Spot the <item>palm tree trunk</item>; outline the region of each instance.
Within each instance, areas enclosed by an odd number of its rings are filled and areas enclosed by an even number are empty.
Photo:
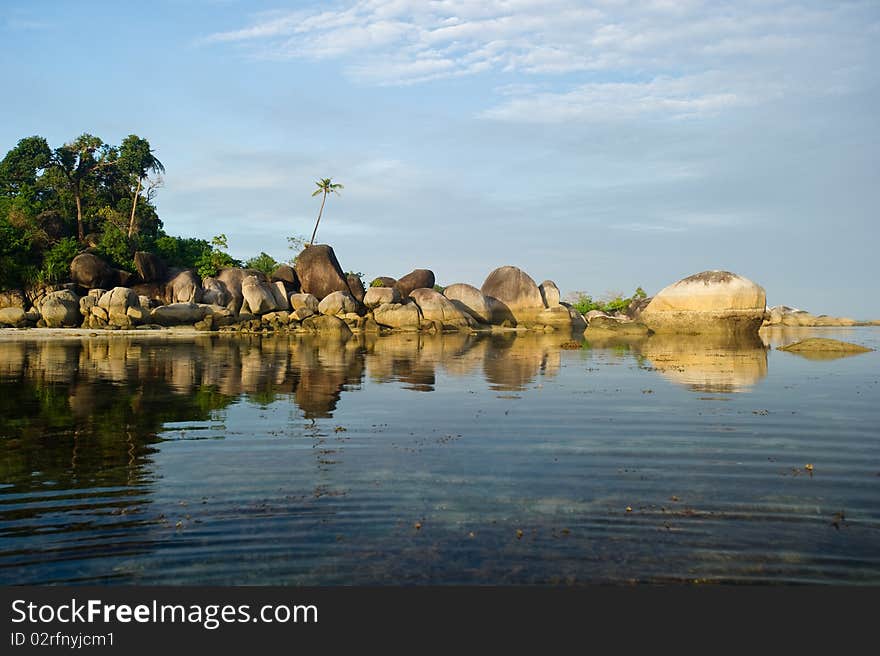
[[[141,187],[141,179],[142,178],[138,177],[136,191],[133,198],[133,204],[130,218],[130,222],[128,230],[128,238],[131,239],[134,232],[135,224],[135,214],[137,202],[139,194]]]
[[[82,219],[82,215],[81,200],[79,192],[75,193],[75,198],[77,213],[77,222],[78,238],[80,242],[84,242],[84,232]]]
[[[322,202],[317,219],[315,228],[313,232],[309,246],[313,245],[316,234],[323,210],[327,195],[327,191],[324,191]]]

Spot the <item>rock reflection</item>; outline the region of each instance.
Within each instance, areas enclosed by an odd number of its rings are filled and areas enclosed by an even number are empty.
[[[694,391],[718,393],[746,392],[767,375],[767,348],[758,336],[744,336],[711,338],[705,335],[698,336],[661,335],[657,334],[634,343],[634,349],[648,360],[651,367],[673,382],[683,385]]]

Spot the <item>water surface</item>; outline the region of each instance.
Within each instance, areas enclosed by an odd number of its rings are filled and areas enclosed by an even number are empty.
[[[484,584],[708,581],[880,584],[880,351],[835,360],[815,360],[767,348],[815,334],[880,347],[880,328],[769,331],[761,340],[730,343],[656,337],[628,342],[592,340],[579,349],[560,348],[568,336],[532,334],[357,337],[344,341],[284,338],[111,336],[40,340],[0,338],[0,583],[269,584]]]

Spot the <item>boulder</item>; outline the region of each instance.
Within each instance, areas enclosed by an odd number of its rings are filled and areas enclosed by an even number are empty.
[[[134,255],[134,264],[141,281],[146,283],[153,282],[162,282],[166,280],[168,275],[168,270],[163,260],[156,255],[142,251],[137,251]]]
[[[362,303],[367,307],[371,309],[387,303],[400,303],[401,299],[399,292],[396,288],[390,287],[371,287],[366,290]]]
[[[230,325],[235,322],[235,315],[232,310],[225,306],[214,304],[201,304],[200,307],[205,318],[209,316],[212,318],[212,325],[214,329],[222,326]]]
[[[162,283],[152,282],[150,283],[143,283],[135,285],[130,288],[140,297],[142,296],[147,298],[152,302],[158,304],[164,304],[165,302],[166,285]]]
[[[27,317],[26,313],[22,307],[14,306],[0,308],[0,325],[5,325],[18,326],[23,324],[27,321]]]
[[[8,290],[0,292],[0,309],[16,307],[23,308],[27,305],[24,293],[20,290]]]
[[[116,287],[102,295],[97,305],[107,312],[108,322],[113,325],[125,328],[132,326],[132,317],[127,312],[129,308],[140,308],[140,304],[138,296],[132,289],[121,287]],[[144,317],[138,314],[139,320],[142,321]]]
[[[552,281],[546,280],[539,285],[539,291],[543,300],[545,307],[550,308],[559,307],[561,295],[557,285]]]
[[[79,310],[79,297],[69,290],[62,290],[48,293],[43,300],[39,308],[42,320],[49,328],[67,327],[75,327],[81,325],[82,317]]]
[[[365,287],[359,275],[352,273],[347,273],[346,277],[349,289],[352,296],[359,302],[363,302],[365,294]]]
[[[237,314],[241,312],[244,299],[242,291],[242,283],[244,279],[249,276],[254,276],[263,281],[267,281],[266,277],[264,273],[255,269],[244,269],[233,267],[221,269],[218,273],[215,279],[223,283],[231,297],[230,302],[226,304]]]
[[[337,291],[326,296],[318,305],[318,313],[325,315],[334,315],[357,312],[358,308],[358,303],[350,293],[343,291]]]
[[[291,294],[289,298],[291,307],[296,311],[302,308],[307,308],[312,311],[313,314],[318,312],[319,306],[319,301],[314,295],[306,293]]]
[[[536,314],[533,320],[529,322],[533,327],[540,328],[564,331],[578,329],[582,331],[587,325],[579,313],[573,309],[560,305],[553,307],[546,308]]]
[[[604,315],[595,316],[591,319],[588,326],[584,332],[584,337],[597,336],[605,336],[609,334],[620,336],[646,336],[650,335],[652,331],[644,324],[625,317],[616,317],[602,314]]]
[[[402,298],[406,298],[413,290],[422,288],[433,289],[435,282],[435,276],[432,271],[425,269],[416,269],[397,280],[395,286],[398,290]]]
[[[683,279],[661,290],[642,311],[641,320],[651,329],[656,332],[686,333],[690,334],[709,333],[734,334],[757,332],[763,322],[766,310],[766,295],[764,289],[750,280],[730,272],[714,270],[702,272]]]
[[[394,278],[386,276],[381,276],[376,278],[371,281],[370,286],[372,288],[378,287],[379,288],[386,287],[386,288],[395,286],[398,281]]]
[[[480,290],[470,285],[462,283],[456,283],[445,288],[443,294],[447,298],[459,309],[467,313],[478,322],[487,324],[492,322],[492,308],[489,302]]]
[[[166,285],[165,299],[168,304],[175,303],[198,303],[202,301],[203,292],[200,279],[196,273],[190,270],[184,270],[173,276]]]
[[[211,305],[226,306],[232,301],[232,296],[224,283],[216,278],[210,277],[205,277],[202,282],[203,293],[202,296],[202,303]]]
[[[351,336],[351,330],[345,321],[335,316],[327,315],[317,315],[305,319],[302,323],[302,327],[306,330],[310,332],[342,336]]]
[[[297,257],[295,265],[295,272],[300,282],[302,292],[313,294],[319,301],[335,291],[350,291],[346,277],[341,268],[333,250],[329,245],[318,244],[306,247]]]
[[[635,320],[639,319],[643,311],[650,303],[653,299],[653,297],[646,297],[644,298],[633,298],[624,310],[624,314],[631,319]]]
[[[256,315],[264,314],[279,309],[276,302],[275,295],[269,283],[262,279],[252,275],[244,278],[241,285],[242,294],[244,298],[244,302],[242,309],[246,309]]]
[[[425,288],[421,288],[411,291],[410,296],[418,307],[424,319],[440,323],[443,327],[466,328],[473,326],[477,323],[468,313],[459,309],[446,297],[433,289]]]
[[[308,307],[302,306],[293,312],[291,316],[293,320],[298,321],[302,321],[316,314],[315,311]]]
[[[269,282],[269,288],[273,295],[276,307],[279,310],[288,310],[290,306],[288,297],[289,293],[287,289],[287,283],[280,281]]]
[[[118,273],[113,269],[101,258],[91,253],[81,253],[73,258],[70,265],[70,277],[73,282],[80,286],[88,289],[114,286],[118,281]]]
[[[390,303],[379,306],[373,310],[373,317],[376,323],[381,326],[405,330],[417,330],[420,328],[421,318],[418,306],[414,303],[402,304],[394,303]]]
[[[500,324],[506,321],[511,321],[517,324],[532,324],[536,322],[538,313],[542,312],[545,308],[544,301],[537,285],[531,277],[519,268],[512,266],[503,266],[492,271],[483,284],[481,291],[487,299],[492,309],[493,323]]]
[[[154,308],[150,313],[150,318],[151,322],[159,325],[166,326],[188,324],[192,324],[204,318],[205,311],[203,307],[193,303],[175,303]]]
[[[294,269],[289,264],[280,264],[270,276],[270,282],[275,282],[279,281],[287,283],[291,287],[289,291],[299,291],[300,287],[300,282]]]

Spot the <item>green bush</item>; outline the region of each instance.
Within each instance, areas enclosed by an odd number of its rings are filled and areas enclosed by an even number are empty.
[[[108,222],[104,231],[101,235],[96,248],[97,254],[115,267],[131,272],[135,270],[133,259],[133,248],[125,232],[114,224]]]
[[[377,288],[379,288],[384,287],[384,283],[379,278],[375,278],[370,284],[370,287]]]
[[[273,257],[262,251],[260,255],[250,258],[245,263],[245,267],[258,270],[268,275],[271,275],[278,268],[279,264]]]
[[[152,251],[170,266],[175,267],[196,269],[198,262],[212,251],[211,244],[206,240],[194,238],[186,238],[166,235],[162,235],[155,240]]]
[[[43,283],[57,283],[68,279],[70,275],[70,264],[72,260],[80,251],[79,244],[75,238],[69,237],[63,239],[53,246],[45,253],[42,265],[38,274],[38,279]]]
[[[227,239],[224,233],[214,237],[211,241],[211,249],[208,253],[203,253],[195,263],[196,272],[203,278],[216,276],[220,269],[230,267],[241,266],[241,262],[231,257],[225,250],[227,247]]]
[[[584,292],[575,292],[576,300],[572,303],[572,307],[582,314],[595,310],[610,314],[623,311],[628,307],[633,300],[646,298],[648,294],[640,287],[638,287],[632,296],[625,298],[620,294],[608,295],[611,297],[600,301],[594,301],[592,297]]]

